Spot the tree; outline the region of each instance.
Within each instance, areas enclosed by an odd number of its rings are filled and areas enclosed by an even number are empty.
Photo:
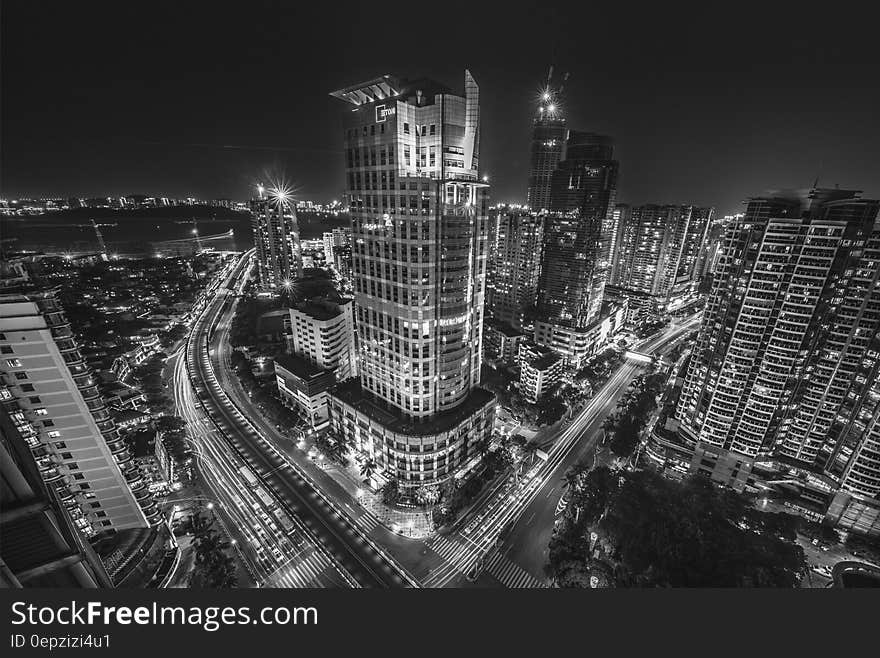
[[[378,465],[373,458],[368,458],[361,464],[360,469],[360,475],[363,477],[364,481],[368,483],[378,468]]]
[[[392,506],[399,502],[401,495],[398,481],[396,478],[392,478],[382,487],[381,491],[383,498],[383,502],[387,505]]]
[[[597,467],[571,493],[571,500],[551,540],[548,572],[558,581],[568,579],[572,570],[583,572],[595,568],[599,562],[610,559],[614,580],[618,586],[729,587],[756,586],[795,587],[805,567],[804,551],[792,541],[797,519],[757,511],[745,497],[730,490],[717,488],[705,478],[693,477],[680,481],[670,480],[653,471],[622,472]],[[597,534],[603,553],[601,557],[594,557],[589,550],[592,532]]]
[[[415,493],[415,500],[418,505],[425,506],[429,506],[434,504],[439,500],[440,494],[439,488],[435,486],[420,486]]]
[[[154,425],[157,431],[162,433],[179,431],[184,429],[188,423],[179,416],[162,416],[154,420]]]
[[[227,552],[230,545],[214,528],[214,517],[206,515],[200,510],[191,519],[191,528],[194,536],[193,545],[195,549],[194,570],[190,575],[189,584],[190,588],[200,588],[223,589],[234,588],[237,583],[236,570],[234,562]]]

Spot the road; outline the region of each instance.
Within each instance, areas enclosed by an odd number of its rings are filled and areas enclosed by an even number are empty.
[[[611,413],[631,382],[646,365],[636,361],[625,361],[612,375],[557,438],[549,451],[546,462],[538,460],[518,482],[504,484],[482,504],[476,507],[461,524],[459,531],[431,540],[429,546],[446,559],[446,564],[422,583],[426,586],[467,586],[471,584],[470,574],[476,574],[473,584],[477,586],[540,587],[546,584],[544,572],[548,547],[563,490],[564,474],[571,465],[590,454],[602,433],[601,425],[605,417]],[[692,316],[681,323],[672,325],[656,336],[643,341],[636,349],[648,353],[667,350],[698,326],[699,316]]]
[[[298,529],[307,539],[309,549],[318,551],[330,560],[333,570],[359,587],[402,587],[419,585],[385,550],[368,537],[338,505],[315,486],[306,473],[264,436],[250,419],[242,414],[215,374],[221,367],[218,354],[222,341],[215,328],[222,322],[228,325],[234,310],[234,292],[240,289],[249,269],[250,257],[249,253],[240,262],[223,286],[219,288],[195,323],[186,347],[186,362],[189,378],[195,390],[195,397],[183,405],[206,413],[208,423],[201,422],[206,431],[199,436],[206,447],[221,444],[225,447],[211,454],[214,465],[225,462],[226,468],[213,472],[207,468],[213,490],[222,489],[225,482],[240,495],[249,488],[234,468],[242,464],[259,479],[259,486],[273,499],[273,503],[298,525]],[[296,564],[300,555],[289,551],[281,551]]]

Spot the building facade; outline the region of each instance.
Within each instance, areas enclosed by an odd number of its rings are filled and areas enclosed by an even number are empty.
[[[21,434],[4,408],[0,405],[0,477],[3,483],[3,512],[0,518],[0,587],[9,588],[40,587],[112,588],[112,582],[103,565],[89,543],[77,528],[57,489],[46,483],[37,467],[31,447]]]
[[[261,196],[250,201],[251,217],[256,260],[256,268],[259,285],[262,290],[279,290],[302,277],[302,257],[298,224],[295,209],[285,193],[276,191],[266,196],[261,189]]]
[[[523,209],[514,209],[503,205],[490,209],[490,219],[494,225],[492,246],[486,288],[486,315],[496,321],[510,326],[516,331],[522,331],[528,323],[526,313],[536,302],[543,244],[543,218],[536,213]]]
[[[519,352],[519,347],[526,338],[526,333],[515,330],[505,323],[499,323],[487,318],[484,324],[484,354],[487,361],[494,364],[502,364],[509,367],[517,364]]]
[[[57,490],[78,528],[87,536],[102,531],[144,527],[162,522],[161,514],[129,451],[100,395],[96,378],[85,363],[55,291],[26,286],[21,288],[0,290],[0,375],[0,400],[18,431],[28,444],[46,483]]]
[[[637,324],[640,319],[647,319],[659,313],[670,312],[683,305],[696,295],[700,277],[699,268],[709,225],[713,214],[713,208],[698,208],[693,206],[657,205],[630,206],[618,205],[614,210],[615,223],[619,233],[612,255],[609,283],[619,288],[624,295],[631,292],[630,307]]]
[[[467,71],[463,96],[432,80],[405,81],[388,75],[331,94],[355,107],[345,114],[346,197],[352,222],[353,270],[360,378],[355,387],[336,387],[331,410],[334,431],[376,462],[385,476],[398,478],[402,487],[441,483],[456,474],[477,454],[475,438],[491,432],[492,396],[479,388],[488,236],[487,185],[479,180],[479,87]],[[466,427],[468,431],[443,440],[439,434]],[[360,412],[366,417],[369,430],[353,421]],[[425,452],[428,445],[431,455],[416,457],[409,452]]]
[[[289,351],[326,370],[334,371],[336,381],[343,381],[356,376],[358,371],[355,344],[355,330],[353,318],[353,300],[334,300],[323,298],[316,298],[299,304],[289,309],[290,317],[290,333],[288,337]]]
[[[565,156],[565,150],[568,137],[568,131],[561,109],[553,92],[548,90],[542,98],[533,122],[530,152],[527,204],[535,213],[550,209],[551,183],[553,173]]]
[[[751,199],[744,215],[731,221],[726,230],[699,334],[684,379],[684,386],[676,411],[682,437],[696,445],[692,468],[737,488],[748,486],[754,459],[779,457],[821,473],[859,495],[876,495],[878,490],[876,440],[876,414],[872,417],[878,334],[880,330],[880,235],[876,224],[879,202],[861,199],[856,191],[816,189]]]
[[[573,328],[585,328],[599,317],[609,265],[608,242],[603,239],[603,229],[612,224],[618,174],[618,163],[613,158],[612,139],[600,135],[570,131],[566,152],[566,159],[560,162],[551,179],[551,212],[545,219],[544,244],[538,294],[538,314],[543,321]]]
[[[329,418],[328,391],[337,382],[333,371],[322,368],[299,356],[283,354],[275,357],[275,368],[276,382],[281,400],[286,406],[300,410],[312,429],[319,429],[327,425]]]
[[[520,391],[525,399],[532,404],[536,403],[549,392],[552,387],[560,381],[564,368],[564,362],[561,356],[554,350],[531,343],[522,343],[519,350],[520,380]]]

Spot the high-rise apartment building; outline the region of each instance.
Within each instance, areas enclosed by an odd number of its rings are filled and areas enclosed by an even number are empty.
[[[698,269],[713,209],[689,206],[659,205],[628,206],[619,204],[614,211],[615,222],[620,228],[617,243],[612,253],[610,284],[617,286],[625,297],[629,292],[630,315],[638,321],[642,317],[673,310],[694,296],[699,280]]]
[[[375,461],[386,476],[397,478],[403,487],[444,482],[478,457],[477,442],[490,434],[494,410],[491,393],[479,388],[483,313],[488,240],[487,185],[479,180],[479,87],[467,71],[463,96],[432,80],[405,81],[388,75],[331,94],[355,107],[345,115],[346,198],[351,216],[356,325],[359,339],[359,380],[337,386],[331,399],[331,421],[334,432],[351,442],[361,454]]]
[[[800,193],[781,193],[749,200],[744,216],[734,218],[727,226],[701,328],[687,368],[683,389],[676,411],[682,436],[696,445],[692,468],[738,488],[748,485],[753,461],[771,454],[835,478],[848,490],[875,496],[880,486],[876,441],[878,433],[872,388],[876,379],[880,322],[880,230],[876,224],[879,202],[861,199],[856,191],[815,189]]]
[[[486,296],[486,315],[496,321],[507,325],[520,332],[526,323],[526,311],[536,303],[543,244],[543,219],[541,215],[522,208],[511,208],[507,206],[498,206],[490,210],[490,220],[494,224],[492,253],[487,277]]]
[[[37,467],[32,448],[20,433],[4,406],[0,404],[0,480],[2,484],[2,502],[0,512],[0,588],[45,587],[110,588],[112,582],[103,565],[90,544],[74,524],[69,511],[56,488],[46,483]]]
[[[250,200],[250,207],[259,286],[264,290],[279,290],[283,287],[288,287],[297,279],[302,277],[302,257],[297,217],[293,204],[284,191],[269,191],[267,196],[261,187],[260,197]]]
[[[162,522],[161,514],[129,451],[99,393],[96,379],[85,363],[55,291],[25,284],[0,290],[0,400],[16,428],[29,446],[45,482],[57,490],[77,527],[86,535],[106,530],[143,527]]]

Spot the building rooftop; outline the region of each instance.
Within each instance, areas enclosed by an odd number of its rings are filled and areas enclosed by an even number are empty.
[[[490,319],[486,321],[488,326],[508,337],[516,337],[525,336],[525,332],[518,331],[508,324],[500,321]]]
[[[350,300],[341,299],[336,302],[325,297],[319,298],[315,298],[296,304],[295,310],[305,314],[314,319],[320,321],[327,321],[339,316],[343,312],[341,307],[350,302]]]
[[[530,362],[530,366],[538,370],[544,370],[548,369],[560,361],[562,357],[558,354],[554,353],[548,353],[550,354],[545,354]]]
[[[332,396],[355,408],[392,431],[402,434],[417,436],[436,434],[450,430],[494,400],[494,394],[482,388],[473,388],[464,402],[454,409],[431,416],[427,420],[413,419],[406,416],[399,410],[386,407],[361,388],[360,379],[352,378],[338,385],[330,391]]]
[[[304,380],[307,380],[318,377],[332,371],[326,370],[297,355],[283,353],[278,355],[274,358],[276,369],[281,368]]]

